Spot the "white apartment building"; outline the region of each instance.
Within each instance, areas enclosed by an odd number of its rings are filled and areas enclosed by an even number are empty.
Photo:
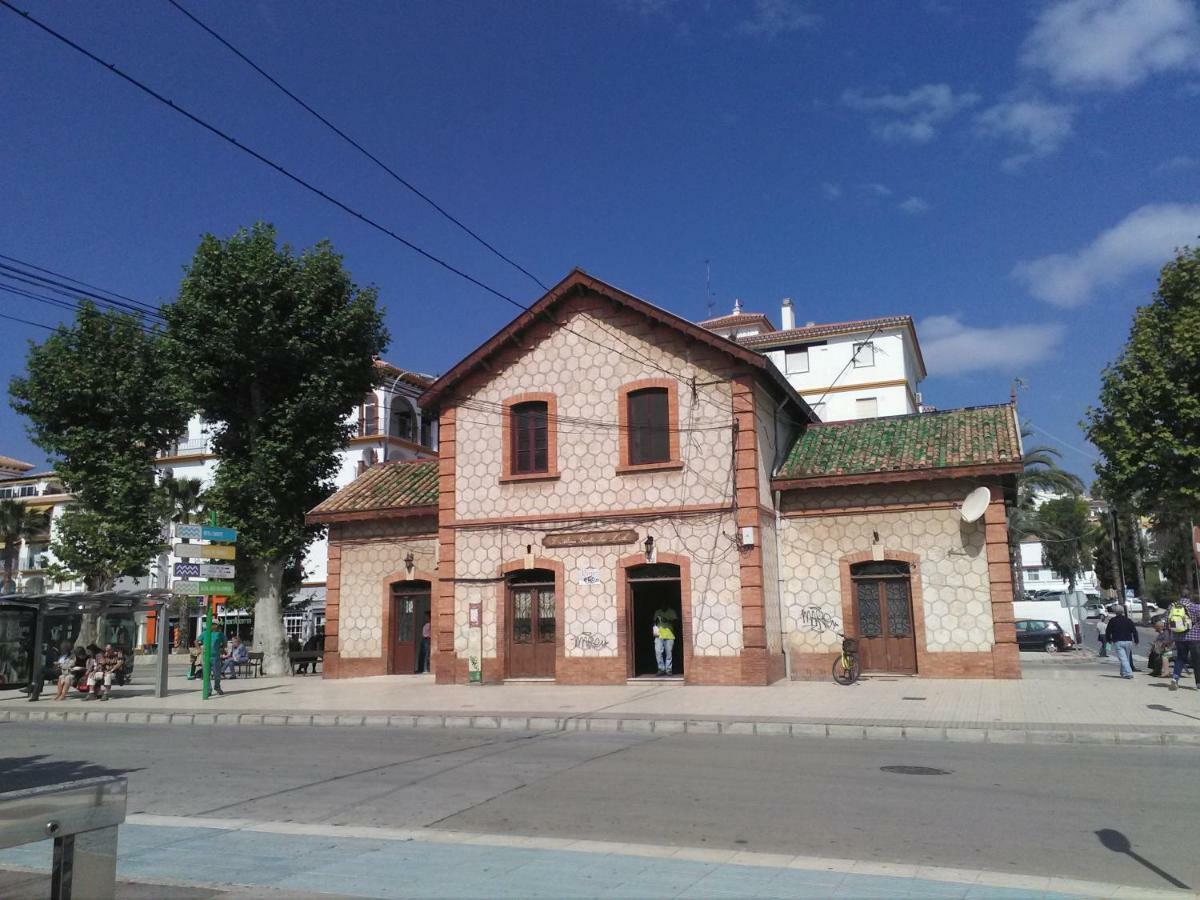
[[[433,380],[431,376],[404,370],[380,360],[381,382],[345,420],[355,429],[348,446],[341,454],[341,464],[334,478],[337,489],[346,486],[367,468],[378,463],[435,456],[437,444],[437,423],[435,418],[423,415],[416,401]],[[197,415],[189,422],[187,432],[157,461],[162,475],[183,479],[199,479],[205,488],[212,484],[219,461],[213,450],[208,424]],[[310,544],[305,559],[302,589],[292,605],[316,614],[316,625],[323,623],[325,583],[327,575],[327,541],[323,536]],[[173,583],[175,557],[165,555],[157,561],[154,575],[155,583],[164,586]],[[285,628],[298,636],[303,628],[299,613],[285,616]]]
[[[700,325],[768,356],[823,421],[838,421],[915,413],[924,409],[919,386],[927,375],[913,321],[908,315],[823,324],[809,321],[798,327],[791,299],[784,299],[781,310],[781,328],[777,329],[765,314],[744,312],[737,302],[731,315],[701,321]]]
[[[46,566],[55,560],[49,546],[58,521],[71,498],[53,472],[35,472],[32,464],[5,456],[0,456],[0,500],[14,500],[24,504],[29,511],[49,514],[49,526],[45,532],[22,539],[18,548],[14,578],[17,591],[30,593],[49,592],[68,592],[84,589],[83,582],[57,582],[49,579]]]

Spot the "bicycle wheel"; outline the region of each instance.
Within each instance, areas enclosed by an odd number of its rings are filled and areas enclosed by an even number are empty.
[[[833,677],[836,683],[845,686],[853,684],[860,677],[860,664],[856,657],[849,658],[844,653],[833,663]]]

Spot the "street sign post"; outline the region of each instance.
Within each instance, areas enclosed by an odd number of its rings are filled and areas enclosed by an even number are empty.
[[[183,540],[202,540],[228,542],[235,542],[237,538],[237,529],[214,526],[184,523],[177,523],[174,527],[175,536]]]
[[[205,578],[230,579],[235,576],[235,566],[231,564],[185,562],[187,563],[175,563],[174,568],[174,574],[176,578]]]
[[[231,596],[234,592],[235,587],[234,582],[230,581],[207,580],[208,581],[180,581],[173,584],[172,592],[177,595],[198,596]]]
[[[231,545],[201,544],[182,543],[174,545],[172,549],[175,556],[185,559],[218,559],[231,560],[236,559],[236,547]]]

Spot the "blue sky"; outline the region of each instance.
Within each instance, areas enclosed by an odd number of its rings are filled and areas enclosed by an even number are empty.
[[[1100,368],[1120,350],[1135,306],[1146,301],[1172,248],[1200,236],[1200,14],[1191,0],[1066,0],[988,4],[950,0],[818,3],[794,0],[406,3],[186,3],[191,10],[396,169],[549,284],[576,265],[688,318],[706,313],[705,260],[710,260],[716,310],[727,311],[735,298],[778,319],[779,299],[792,296],[801,322],[905,313],[915,316],[930,372],[923,395],[940,407],[1004,401],[1018,376],[1022,414],[1063,443],[1065,464],[1091,474],[1078,421],[1097,393]],[[512,318],[513,308],[446,273],[211,136],[0,8],[0,251],[147,301],[170,300],[201,233],[224,235],[256,220],[270,220],[294,247],[330,238],[359,283],[379,286],[394,340],[386,356],[402,367],[438,374]],[[22,8],[356,208],[512,296],[529,303],[541,293],[532,282],[497,260],[348,148],[165,2],[70,4],[22,1]],[[20,372],[28,340],[46,332],[0,320],[0,378]],[[0,411],[0,453],[43,462],[8,406]],[[0,293],[0,312],[54,324],[58,310]]]

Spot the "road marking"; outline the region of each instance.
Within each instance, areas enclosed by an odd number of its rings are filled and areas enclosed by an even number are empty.
[[[242,831],[281,835],[296,835],[439,844],[458,844],[629,856],[743,866],[834,872],[848,875],[909,878],[950,883],[1070,894],[1088,897],[1137,897],[1155,900],[1181,897],[1181,892],[1045,876],[1011,874],[992,871],[931,866],[919,866],[822,857],[592,840],[478,833],[435,829],[408,829],[371,826],[341,826],[318,823],[260,822],[243,819],[212,819],[139,813],[127,816],[127,824],[156,827],[203,828],[224,831]]]

